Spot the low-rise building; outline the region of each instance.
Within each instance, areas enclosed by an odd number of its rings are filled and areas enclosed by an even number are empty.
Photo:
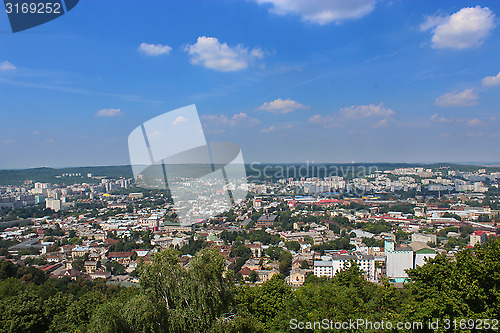
[[[426,243],[430,242],[433,243],[437,243],[437,236],[434,234],[427,234],[417,233],[413,233],[411,236],[411,241],[414,242],[421,242]]]
[[[340,270],[348,269],[351,265],[351,261],[355,262],[359,269],[363,271],[366,279],[372,282],[376,282],[375,269],[375,257],[371,255],[359,254],[332,254],[321,257],[324,260],[314,260],[314,275],[320,277],[325,276],[331,278],[337,274]]]
[[[312,270],[297,268],[299,269],[292,269],[288,278],[287,276],[287,281],[290,285],[295,286],[302,286],[305,281],[306,276],[308,272],[312,272]]]
[[[479,230],[477,231],[476,231],[470,235],[469,244],[469,245],[473,247],[474,246],[477,244],[483,244],[487,239],[487,234],[485,231]]]
[[[390,281],[396,283],[405,282],[408,277],[406,270],[409,269],[414,268],[414,256],[412,248],[408,247],[395,247],[393,241],[385,241],[386,265],[386,274]]]

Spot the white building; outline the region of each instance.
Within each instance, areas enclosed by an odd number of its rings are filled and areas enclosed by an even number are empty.
[[[386,241],[385,244],[386,262],[387,276],[391,282],[397,283],[406,281],[409,275],[404,270],[414,268],[414,256],[412,248],[394,248],[394,241]]]
[[[55,211],[56,212],[63,209],[62,202],[62,200],[52,199],[51,200],[50,198],[45,200],[46,206],[46,208],[49,208]]]
[[[477,230],[479,231],[476,231],[470,235],[470,241],[469,245],[473,247],[474,246],[477,244],[483,244],[487,239],[487,235],[485,231]]]
[[[348,254],[344,255],[332,254],[321,257],[324,260],[314,261],[314,275],[320,277],[325,276],[331,278],[336,275],[338,271],[349,268],[351,264],[352,259],[356,264],[364,273],[366,279],[372,282],[376,281],[374,256],[361,254]]]
[[[427,248],[423,248],[421,249],[416,251],[415,254],[415,259],[414,261],[415,267],[424,265],[426,262],[428,260],[435,257],[437,255],[435,250]]]
[[[414,242],[420,242],[429,243],[427,242],[437,243],[437,236],[434,234],[429,234],[413,233],[411,236],[411,241]]]

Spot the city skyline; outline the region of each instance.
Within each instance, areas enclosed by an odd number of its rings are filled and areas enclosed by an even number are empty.
[[[181,2],[82,2],[66,15],[48,23],[19,33],[11,34],[6,13],[0,14],[0,107],[2,111],[0,126],[0,169],[129,164],[127,138],[130,131],[149,119],[176,108],[196,104],[208,142],[221,141],[234,142],[242,148],[246,163],[305,163],[312,160],[317,163],[438,162],[498,162],[500,158],[498,119],[500,96],[500,39],[498,25],[499,4],[492,1],[457,1],[415,2],[360,0],[347,3],[336,1],[295,1],[258,0],[254,1],[201,1],[191,5]]]

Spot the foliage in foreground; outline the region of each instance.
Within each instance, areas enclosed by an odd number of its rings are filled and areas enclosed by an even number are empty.
[[[409,271],[411,281],[402,289],[398,289],[386,282],[378,285],[365,281],[355,265],[339,273],[332,280],[312,278],[302,287],[293,290],[279,274],[260,286],[233,286],[231,273],[225,270],[225,260],[213,249],[202,249],[185,268],[178,262],[178,254],[173,250],[166,250],[156,254],[150,263],[143,265],[141,275],[141,286],[126,288],[108,285],[103,281],[92,281],[61,279],[48,279],[45,273],[34,268],[17,266],[5,260],[0,262],[0,332],[284,332],[291,331],[290,322],[292,318],[304,322],[317,322],[325,319],[342,322],[359,319],[375,322],[420,321],[425,323],[435,318],[446,319],[481,318],[500,319],[500,241],[496,239],[482,247],[461,251],[454,260],[440,255],[423,266]]]

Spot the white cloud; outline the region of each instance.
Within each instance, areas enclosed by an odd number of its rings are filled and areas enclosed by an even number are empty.
[[[107,109],[102,109],[96,112],[98,113],[94,114],[99,117],[112,117],[122,115],[122,113],[120,109],[117,109],[109,108]]]
[[[425,21],[425,22],[420,25],[420,29],[421,31],[425,31],[436,28],[439,25],[443,24],[447,21],[447,17],[437,16],[428,16]]]
[[[166,45],[159,44],[155,44],[141,43],[139,47],[138,48],[139,51],[149,56],[156,56],[164,54],[169,54],[172,49],[170,46]]]
[[[389,124],[389,120],[388,118],[384,118],[382,119],[373,125],[372,128],[374,128],[387,127]]]
[[[255,0],[260,4],[272,4],[271,12],[280,15],[289,15],[287,14],[299,15],[304,21],[323,25],[333,22],[340,23],[347,20],[360,18],[367,15],[372,12],[375,7],[375,0],[288,0]]]
[[[376,117],[382,117],[380,118],[390,117],[396,113],[390,109],[386,108],[381,102],[379,105],[373,105],[373,104],[361,106],[353,106],[339,109],[341,113],[344,118],[353,119],[358,119]]]
[[[371,124],[372,128],[386,127],[390,124],[392,117],[395,113],[393,110],[385,107],[383,103],[378,104],[380,105],[375,105],[371,104],[369,105],[353,106],[341,108],[340,111],[331,115],[320,115],[318,114],[313,116],[308,119],[310,123],[323,125],[323,127],[336,127],[348,125],[352,121],[356,121],[356,125],[360,125],[362,119],[376,118],[380,119],[376,122]]]
[[[315,115],[314,115],[308,119],[308,122],[316,124],[322,124],[326,126],[329,124],[329,125],[333,124],[334,120],[334,117],[329,115],[324,116],[317,114]]]
[[[0,71],[4,71],[15,70],[16,68],[16,66],[15,66],[8,61],[2,61],[4,62],[0,62]]]
[[[183,49],[189,54],[191,64],[202,65],[208,68],[224,72],[237,71],[245,69],[253,62],[264,57],[265,52],[259,48],[249,49],[240,44],[233,47],[228,46],[227,43],[220,43],[217,38],[211,37],[198,37],[196,44],[188,45]]]
[[[435,103],[436,105],[444,107],[461,107],[477,105],[478,103],[478,96],[476,92],[471,88],[461,92],[457,91],[448,93],[436,98]]]
[[[188,119],[184,117],[180,116],[179,116],[173,121],[173,125],[178,125],[183,124],[188,122]]]
[[[449,16],[443,17],[430,16],[420,27],[422,31],[431,30],[433,34],[432,39],[432,44],[435,49],[462,49],[479,47],[489,35],[491,30],[495,28],[495,16],[489,8],[477,6],[465,8]]]
[[[157,139],[165,136],[166,133],[162,131],[158,130],[155,130],[150,133],[148,133],[148,137],[151,138],[155,138]]]
[[[2,139],[0,142],[4,145],[9,145],[15,143],[15,140],[13,139]]]
[[[307,109],[310,107],[289,99],[284,100],[279,98],[271,102],[267,102],[257,108],[257,110],[279,113],[284,114],[292,112],[299,109]]]
[[[494,138],[498,137],[498,133],[489,133],[482,131],[470,131],[466,133],[466,136],[473,137],[487,137]]]
[[[245,113],[239,113],[235,114],[230,118],[223,114],[219,115],[205,115],[200,118],[206,120],[209,126],[222,126],[226,127],[243,126],[254,126],[260,124],[260,121],[257,119],[249,116]]]
[[[466,121],[468,126],[479,126],[483,125],[482,121],[476,118],[472,119],[470,119]]]
[[[454,120],[449,118],[441,117],[436,113],[431,116],[431,120],[435,122],[440,122],[444,123],[453,122]]]
[[[500,73],[499,71],[498,75],[494,76],[490,76],[483,79],[482,82],[483,86],[493,86],[500,85]]]
[[[436,113],[431,116],[431,121],[436,122],[444,123],[453,124],[457,125],[464,124],[471,127],[480,126],[485,126],[484,122],[477,118],[470,119],[456,118],[447,118],[443,116],[441,117]]]
[[[260,133],[261,132],[264,133],[268,133],[273,132],[276,128],[273,126],[269,126],[271,127],[261,129]]]

